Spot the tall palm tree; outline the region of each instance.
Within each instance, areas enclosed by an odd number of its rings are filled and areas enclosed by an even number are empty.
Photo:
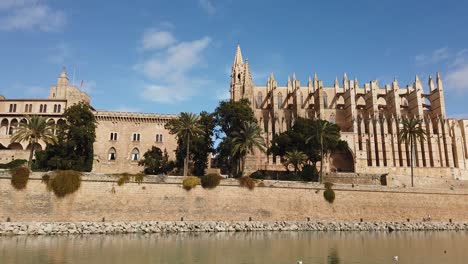
[[[232,132],[232,142],[233,148],[232,146],[231,154],[240,158],[241,164],[241,170],[243,174],[245,167],[245,161],[247,154],[252,153],[255,147],[264,153],[266,150],[266,146],[264,138],[262,137],[261,130],[255,122],[243,122],[243,126],[239,132]]]
[[[410,156],[411,172],[411,186],[414,187],[413,178],[414,177],[413,173],[414,167],[413,163],[414,155],[414,145],[418,139],[422,142],[425,140],[426,135],[426,131],[422,127],[422,120],[417,119],[413,117],[411,118],[403,118],[401,122],[401,127],[399,137],[399,141],[404,141],[406,145],[410,144],[411,158]]]
[[[285,166],[288,167],[291,163],[294,167],[294,171],[296,176],[297,176],[297,170],[298,172],[300,166],[304,164],[308,159],[308,156],[303,152],[296,149],[294,149],[294,150],[286,152],[284,157],[285,159]]]
[[[329,122],[325,120],[317,120],[314,126],[314,130],[310,137],[306,139],[306,143],[312,140],[317,140],[320,147],[320,167],[319,182],[322,182],[323,178],[323,166],[324,156],[327,152],[324,146],[328,146],[330,142],[334,141],[338,141],[340,137],[340,131],[338,126],[334,123]]]
[[[190,147],[190,142],[191,138],[197,136],[203,132],[201,125],[199,123],[199,116],[193,113],[182,112],[178,118],[172,119],[166,123],[165,129],[168,129],[170,134],[176,134],[178,138],[182,139],[186,139],[186,156],[184,162],[184,176],[188,176],[188,170]]]
[[[57,142],[57,138],[54,134],[54,125],[47,122],[46,118],[38,116],[29,117],[29,115],[26,119],[26,123],[21,122],[15,131],[11,138],[11,142],[19,142],[28,141],[31,147],[30,152],[28,164],[30,169],[32,164],[32,159],[34,155],[35,145],[41,140],[47,144],[54,144]]]

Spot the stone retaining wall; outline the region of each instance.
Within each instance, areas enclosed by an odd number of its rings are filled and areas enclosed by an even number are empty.
[[[128,183],[117,187],[115,176],[95,175],[85,176],[80,188],[77,192],[64,198],[58,198],[52,193],[47,191],[45,186],[40,180],[41,173],[34,173],[25,190],[14,190],[7,175],[0,175],[0,223],[8,218],[14,222],[42,221],[47,222],[77,222],[82,221],[101,222],[103,217],[108,221],[176,221],[182,218],[187,221],[245,221],[251,219],[255,221],[303,221],[308,218],[314,221],[358,221],[362,219],[366,221],[420,221],[429,214],[434,221],[468,221],[468,190],[455,188],[451,189],[403,188],[376,186],[365,186],[335,185],[336,200],[332,205],[323,199],[323,186],[315,183],[301,183],[265,181],[265,187],[257,187],[253,190],[239,187],[237,180],[223,180],[222,185],[212,190],[206,190],[199,186],[188,192],[181,187],[181,177],[147,177],[142,184]]]

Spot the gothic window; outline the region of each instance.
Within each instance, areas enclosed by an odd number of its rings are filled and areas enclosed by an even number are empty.
[[[46,113],[47,111],[47,106],[48,105],[44,104],[43,112]]]
[[[61,111],[61,105],[59,103],[57,112],[60,113]]]
[[[262,105],[263,99],[262,94],[260,91],[257,96],[257,108],[260,109]]]
[[[303,94],[302,92],[298,92],[300,93],[300,108],[302,108],[304,103],[304,99]]]
[[[56,113],[57,111],[57,104],[54,104],[54,108],[53,112]]]
[[[281,107],[283,103],[283,98],[281,93],[278,93],[278,100],[277,105],[278,109],[281,109]]]
[[[133,133],[133,141],[140,141],[140,134],[138,133]]]
[[[325,110],[328,106],[328,104],[327,95],[324,95],[323,98],[323,103]]]
[[[138,161],[140,158],[139,150],[136,148],[134,148],[132,152],[131,159],[133,161]]]
[[[109,149],[108,154],[108,160],[111,161],[115,161],[116,159],[116,152],[115,147],[114,149],[113,147]]]

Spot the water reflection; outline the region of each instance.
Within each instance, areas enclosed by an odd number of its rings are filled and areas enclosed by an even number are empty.
[[[234,263],[296,263],[301,259],[303,264],[316,263],[326,264],[359,263],[395,263],[392,257],[398,255],[401,263],[423,264],[432,263],[468,263],[468,252],[465,247],[468,243],[468,232],[395,232],[391,233],[379,232],[253,232],[249,233],[202,233],[180,234],[124,235],[43,236],[15,237],[0,237],[0,263],[23,263],[56,264],[81,263],[91,264],[98,263]]]

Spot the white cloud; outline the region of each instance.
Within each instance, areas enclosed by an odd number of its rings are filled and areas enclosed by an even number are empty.
[[[420,54],[415,57],[416,63],[419,65],[426,65],[435,64],[445,60],[449,58],[450,57],[448,48],[447,47],[443,47],[436,50],[435,50],[429,54]]]
[[[25,30],[30,30],[37,29],[44,32],[57,31],[64,27],[66,20],[64,12],[57,10],[55,10],[46,5],[37,4],[38,1],[30,0],[21,0],[17,1],[7,0],[1,0],[5,1],[0,4],[0,10],[6,11],[6,15],[0,14],[0,30],[6,31]]]
[[[446,76],[446,83],[445,87],[448,89],[451,89],[459,91],[468,91],[468,63],[467,63],[463,65],[460,65],[449,71]]]
[[[211,15],[213,15],[216,11],[216,9],[210,0],[199,0],[199,3],[203,10],[207,13]]]
[[[192,76],[191,72],[203,61],[203,51],[211,44],[211,38],[207,36],[196,40],[180,42],[176,42],[174,37],[174,42],[161,49],[150,58],[134,66],[135,69],[150,79],[150,83],[144,86],[141,96],[147,100],[163,103],[172,103],[186,100],[197,93],[199,89],[209,83],[209,80],[205,80]]]
[[[158,31],[154,29],[151,29],[146,31],[143,37],[142,44],[144,49],[158,49],[165,48],[175,43],[177,41],[174,37],[171,32],[165,31]]]

